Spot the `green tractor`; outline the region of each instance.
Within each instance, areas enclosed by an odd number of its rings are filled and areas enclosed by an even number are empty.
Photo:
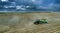
[[[41,23],[47,23],[47,20],[45,19],[41,19]]]
[[[47,19],[40,19],[42,20],[39,19],[35,21],[34,24],[46,24],[47,23]]]

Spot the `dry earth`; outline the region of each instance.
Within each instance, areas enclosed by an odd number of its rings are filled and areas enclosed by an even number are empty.
[[[19,13],[13,14],[0,14],[0,33],[60,33],[60,12],[58,13],[59,12],[55,12],[53,13],[23,13],[17,14]],[[46,18],[48,22],[47,24],[43,24],[35,25],[33,24],[35,20],[40,19],[42,18]]]

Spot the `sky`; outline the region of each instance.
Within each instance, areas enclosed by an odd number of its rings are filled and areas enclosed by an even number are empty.
[[[60,0],[0,0],[0,10],[10,10],[23,11],[60,11]]]

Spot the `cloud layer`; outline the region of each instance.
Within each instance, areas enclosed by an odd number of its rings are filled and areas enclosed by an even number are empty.
[[[4,9],[7,10],[5,9],[10,10],[16,10],[19,11],[17,10],[22,11],[20,10],[25,11],[50,11],[48,10],[53,11],[59,11],[60,9],[60,0],[3,0],[1,1],[0,2],[0,10]]]

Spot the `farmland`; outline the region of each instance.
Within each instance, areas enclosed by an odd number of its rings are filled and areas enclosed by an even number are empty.
[[[53,13],[45,12],[46,13],[42,12],[35,12],[33,13],[6,13],[0,14],[0,33],[60,33],[60,12],[51,12]],[[47,24],[41,24],[37,25],[33,24],[37,19],[43,19],[41,18],[46,18],[48,22]]]

